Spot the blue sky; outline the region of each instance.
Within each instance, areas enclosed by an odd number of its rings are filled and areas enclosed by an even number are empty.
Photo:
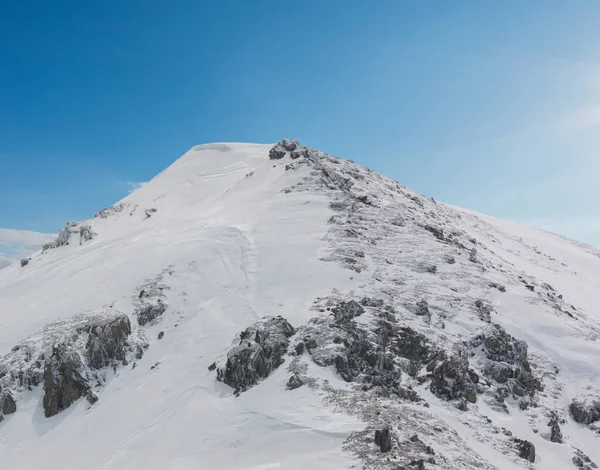
[[[127,194],[132,183],[148,180],[195,144],[218,141],[276,142],[285,136],[376,169],[431,197],[478,211],[556,231],[600,246],[600,157],[600,1],[411,1],[407,0],[249,1],[22,1],[0,0],[0,228],[53,232],[70,219],[84,219]]]

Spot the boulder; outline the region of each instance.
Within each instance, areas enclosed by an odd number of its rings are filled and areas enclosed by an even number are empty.
[[[433,370],[430,388],[432,393],[441,398],[448,400],[470,397],[473,396],[471,390],[475,388],[469,376],[469,364],[467,358],[462,355],[455,355],[455,356],[441,360]]]
[[[517,439],[513,439],[517,446],[518,455],[522,458],[530,462],[534,463],[536,457],[535,446],[530,442],[525,440]]]
[[[554,411],[551,415],[548,425],[550,426],[551,430],[551,434],[550,438],[551,442],[562,444],[563,442],[563,437],[562,432],[560,427],[559,418],[557,414]]]
[[[298,388],[304,385],[304,381],[302,381],[300,377],[296,374],[293,374],[289,379],[286,385],[286,389],[291,390],[297,389]]]
[[[135,311],[139,325],[143,326],[161,316],[165,312],[167,307],[165,303],[164,303],[160,298],[156,300],[156,303],[147,304],[140,307]]]
[[[43,405],[46,418],[54,416],[87,393],[89,387],[81,372],[83,369],[83,364],[81,359],[76,351],[71,349],[65,344],[58,344],[53,347],[52,356],[46,361],[43,380],[44,388]]]
[[[392,441],[390,432],[389,427],[385,427],[381,430],[376,430],[374,440],[376,445],[378,445],[382,453],[389,452],[392,448]]]
[[[8,415],[16,412],[17,408],[16,403],[14,399],[10,393],[6,393],[2,401],[2,412],[4,415]]]
[[[233,388],[236,394],[243,392],[268,376],[285,361],[283,357],[287,351],[289,344],[289,338],[295,334],[295,330],[283,317],[267,317],[260,320],[240,333],[240,343],[228,352],[226,364],[217,369],[217,379]]]
[[[574,400],[570,406],[569,410],[575,421],[579,423],[588,424],[588,425],[600,420],[600,402],[595,402],[591,403],[577,400]]]
[[[342,302],[337,306],[331,310],[334,315],[335,320],[339,322],[344,321],[350,320],[358,316],[362,315],[365,311],[361,304],[353,300],[348,301],[350,302]]]

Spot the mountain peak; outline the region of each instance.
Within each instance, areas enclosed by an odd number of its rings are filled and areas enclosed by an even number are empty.
[[[110,469],[133,467],[224,468],[364,468],[371,469],[430,468],[458,469],[529,468],[533,461],[549,468],[591,468],[600,457],[594,438],[600,410],[597,404],[599,336],[598,252],[554,235],[515,225],[437,202],[369,169],[285,139],[275,145],[217,143],[194,146],[176,162],[138,190],[88,221],[69,222],[56,240],[31,257],[30,264],[0,271],[0,352],[0,386],[6,407],[0,429],[3,461],[10,469],[60,465],[60,455],[69,455],[71,466]]]

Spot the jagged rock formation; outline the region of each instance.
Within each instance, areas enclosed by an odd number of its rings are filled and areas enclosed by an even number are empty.
[[[43,397],[43,407],[47,417],[53,416],[90,392],[91,388],[98,382],[98,373],[103,369],[128,363],[127,356],[142,349],[138,339],[131,340],[131,327],[129,319],[125,314],[113,311],[100,311],[83,314],[66,321],[48,325],[42,334],[33,336],[14,347],[12,351],[0,358],[0,390],[5,391],[3,414],[9,414],[6,410],[11,410],[15,402],[13,397],[26,389],[30,390],[42,384],[44,392]]]
[[[530,462],[534,463],[536,459],[535,446],[530,442],[525,440],[515,439],[515,442],[517,446],[519,456],[524,459]]]
[[[99,322],[89,327],[86,348],[86,354],[89,366],[95,369],[100,369],[108,366],[115,361],[123,362],[126,358],[125,346],[127,338],[131,333],[131,325],[128,317],[124,314],[120,314],[103,322]]]
[[[289,338],[295,334],[295,329],[283,318],[279,316],[263,318],[240,333],[239,344],[228,352],[225,364],[217,368],[217,379],[233,388],[234,393],[238,394],[245,391],[270,375],[272,371],[284,363],[284,357],[289,345]]]
[[[570,406],[569,410],[574,420],[579,423],[588,424],[588,425],[600,420],[600,401],[591,401],[593,402],[575,400]]]
[[[46,417],[52,417],[62,410],[67,408],[73,403],[86,394],[89,388],[86,379],[82,376],[83,363],[77,351],[69,348],[66,344],[60,344],[55,346],[49,359],[46,363],[43,382],[44,386],[43,406]]]

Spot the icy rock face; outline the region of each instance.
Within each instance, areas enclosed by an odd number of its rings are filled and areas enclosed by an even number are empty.
[[[518,396],[534,395],[536,391],[542,390],[541,381],[533,376],[528,357],[528,347],[526,342],[516,339],[510,335],[499,325],[494,324],[483,329],[482,333],[476,336],[471,342],[473,348],[482,352],[484,357],[484,374],[489,378],[500,384],[504,384],[506,390]]]
[[[88,393],[91,385],[98,382],[99,374],[105,367],[115,367],[127,361],[127,356],[142,348],[136,345],[137,338],[131,341],[131,328],[129,319],[125,314],[110,310],[102,310],[78,315],[70,319],[47,325],[41,334],[34,335],[15,346],[8,354],[0,357],[0,388],[6,396],[10,394],[12,399],[25,390],[30,390],[42,384],[44,389],[43,406],[47,417],[52,416],[69,406],[75,401]]]
[[[314,362],[321,367],[334,366],[336,370],[346,382],[356,382],[361,384],[364,391],[376,389],[377,393],[386,396],[393,394],[405,396],[411,392],[401,388],[399,381],[402,372],[395,364],[392,356],[384,347],[384,343],[389,343],[390,330],[386,327],[376,328],[372,331],[356,323],[353,319],[363,313],[364,309],[358,302],[352,301],[338,303],[332,310],[333,318],[319,316],[311,319],[307,325],[299,330],[300,343],[295,346],[298,354],[306,349]],[[417,401],[417,394],[413,392],[412,398]]]
[[[255,385],[267,377],[284,362],[283,358],[288,348],[290,342],[289,338],[295,334],[295,329],[282,316],[263,318],[240,333],[239,344],[227,353],[226,363],[217,369],[217,379],[233,388],[236,394],[240,393]]]
[[[131,332],[131,326],[129,318],[125,315],[121,314],[112,319],[90,326],[88,336],[88,340],[86,346],[86,354],[89,366],[95,369],[100,369],[108,366],[115,361],[125,361],[125,347],[126,341]]]
[[[67,408],[73,403],[86,394],[89,388],[86,379],[82,376],[83,363],[77,351],[70,349],[66,344],[59,344],[53,348],[52,354],[45,366],[44,379],[44,390],[43,405],[46,418],[57,414],[62,410]]]
[[[156,300],[156,303],[148,304],[136,310],[136,314],[139,326],[143,326],[161,316],[166,310],[166,305],[160,298]]]

